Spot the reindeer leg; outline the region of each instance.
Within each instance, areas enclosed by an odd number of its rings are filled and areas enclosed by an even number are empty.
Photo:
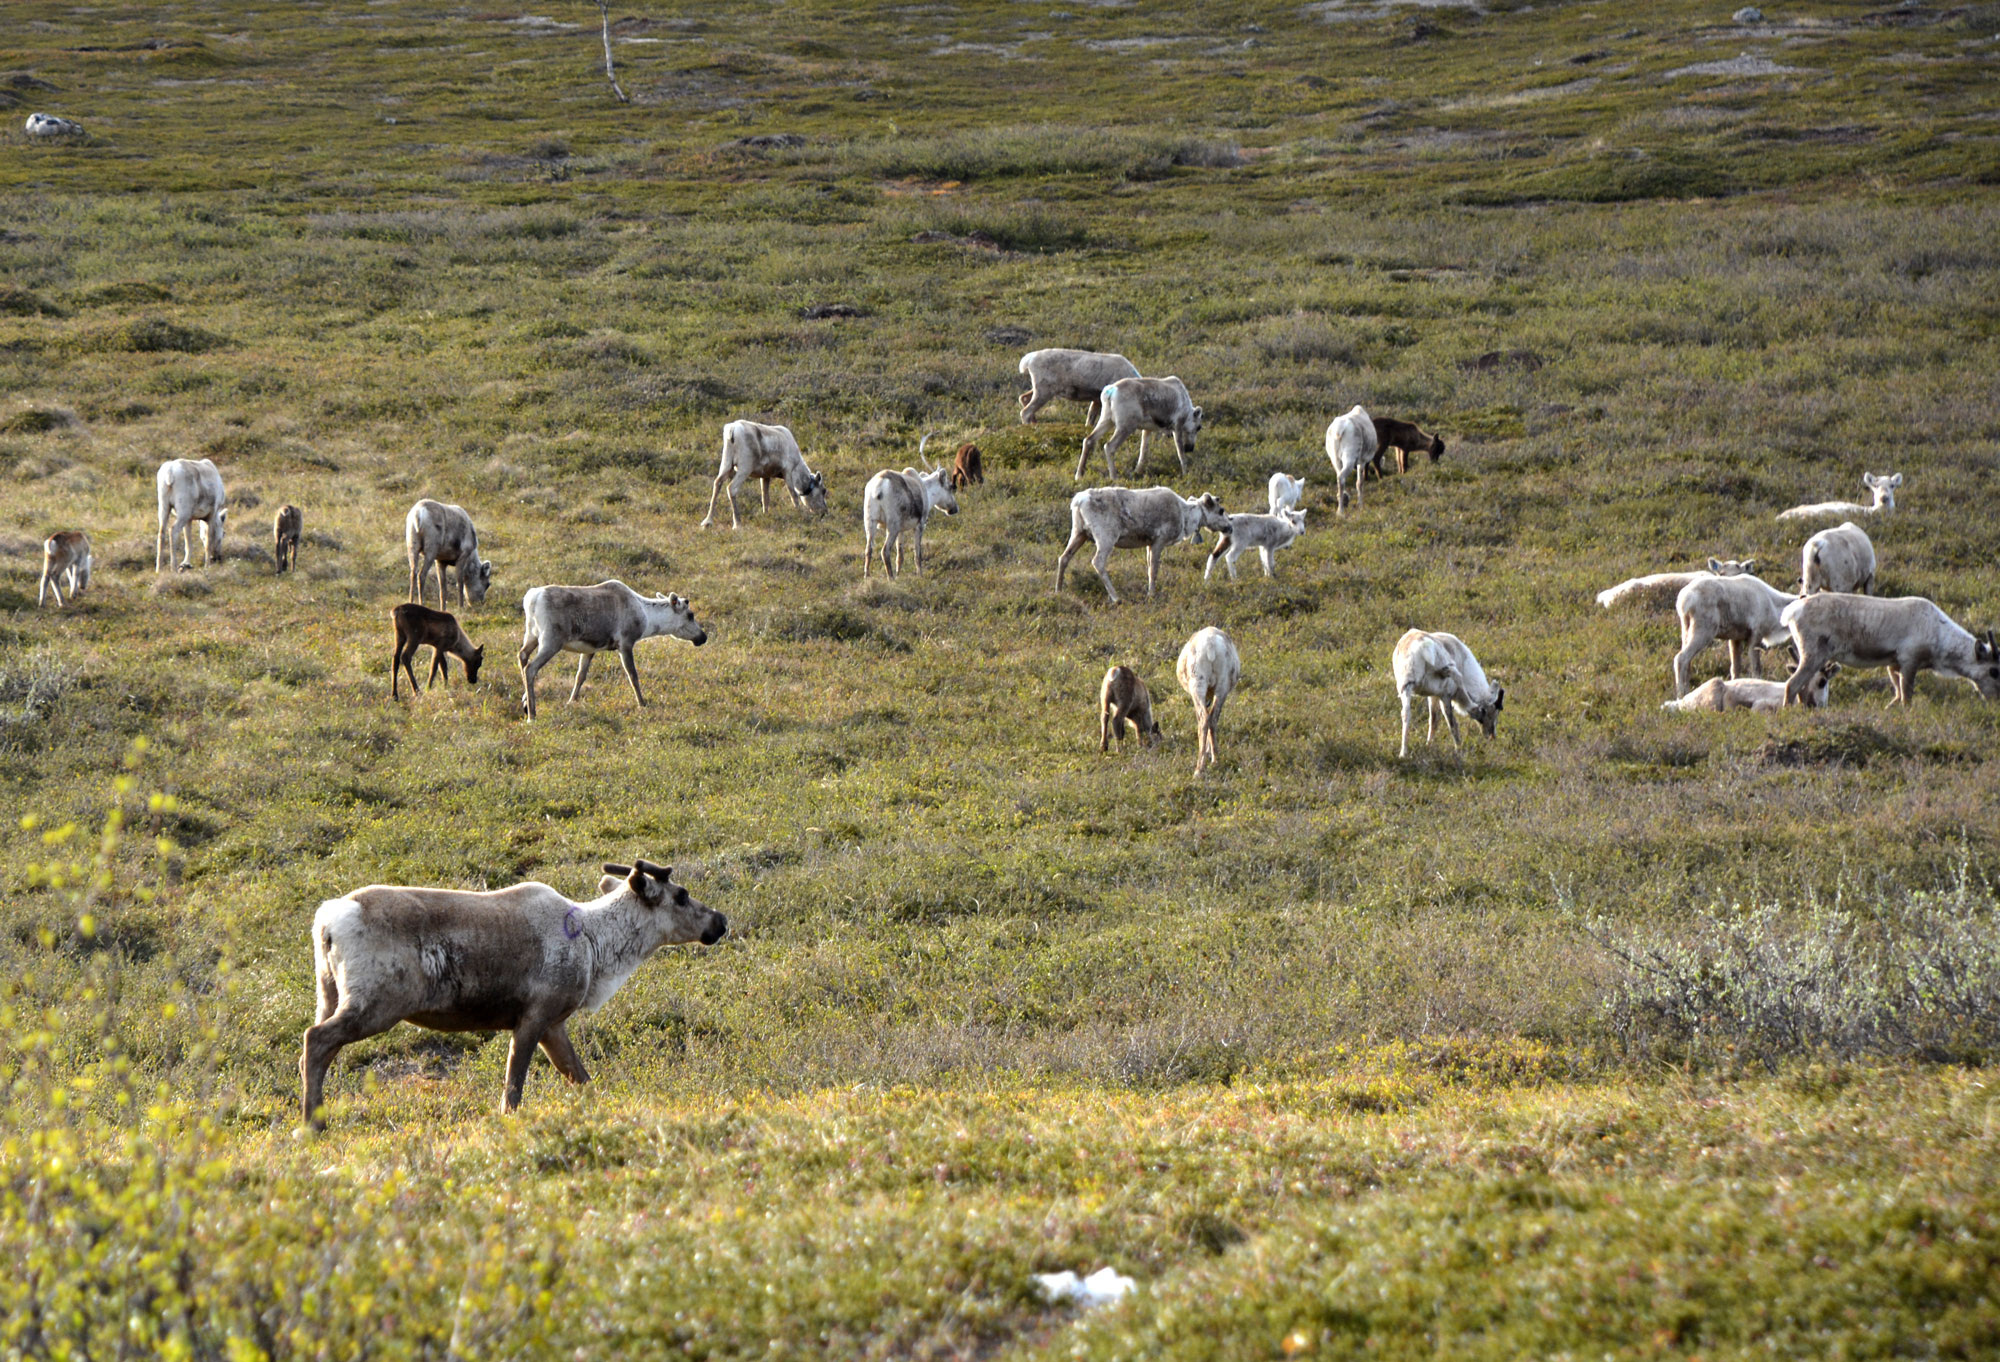
[[[390,1029],[398,1019],[381,1020],[341,1006],[324,1020],[307,1029],[304,1033],[300,1065],[302,1085],[302,1117],[315,1130],[325,1129],[321,1114],[325,1076],[340,1048]]]
[[[1147,595],[1150,600],[1155,594],[1157,571],[1161,556],[1161,546],[1156,542],[1147,544]]]
[[[593,653],[583,653],[581,658],[568,702],[573,704],[579,695],[595,656]]]
[[[1075,525],[1070,539],[1058,559],[1056,577],[1056,592],[1060,592],[1067,566],[1087,537],[1085,527]]]
[[[1398,755],[1400,759],[1408,756],[1408,740],[1411,717],[1412,691],[1405,689],[1399,692],[1401,708],[1401,742]]]
[[[529,720],[533,720],[537,715],[536,692],[536,680],[541,669],[561,651],[560,647],[542,643],[532,658],[525,660],[521,667],[524,679],[524,689],[523,704]],[[524,642],[523,649],[524,654],[527,646]]]
[[[712,485],[710,506],[699,527],[705,529],[713,526],[716,506],[725,482],[731,471],[726,463],[724,467],[716,476]]]
[[[544,1033],[540,1042],[541,1048],[560,1073],[572,1084],[584,1084],[590,1082],[590,1077],[566,1033],[565,1023],[559,1022],[552,1026]]]
[[[633,645],[628,644],[620,647],[619,651],[620,659],[638,705],[643,707],[645,703],[637,675],[633,649]]]
[[[749,477],[747,472],[740,472],[730,481],[726,489],[732,520],[731,530],[740,529],[737,494]]]
[[[1114,541],[1102,541],[1098,545],[1092,561],[1093,565],[1104,584],[1111,604],[1118,604],[1119,600],[1108,574],[1107,567]]]

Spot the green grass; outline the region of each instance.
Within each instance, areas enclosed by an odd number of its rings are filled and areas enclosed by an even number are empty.
[[[1899,511],[1872,524],[1884,592],[1928,594],[1969,626],[1995,624],[2000,142],[1992,134],[1993,13],[1824,3],[1746,31],[1717,12],[1575,4],[1362,15],[1251,3],[1182,11],[1075,4],[613,13],[626,106],[610,98],[593,15],[330,3],[269,10],[221,1],[106,11],[11,5],[0,68],[0,793],[16,812],[96,830],[134,738],[150,740],[86,941],[72,900],[32,879],[36,833],[0,841],[0,957],[9,997],[0,1236],[117,1332],[175,1226],[202,1245],[181,1337],[330,1352],[568,1354],[609,1337],[707,1356],[830,1355],[1436,1355],[1979,1355],[1992,1349],[1988,968],[2000,712],[1935,676],[1898,712],[1880,674],[1842,675],[1827,714],[1666,715],[1672,620],[1591,600],[1626,575],[1742,556],[1789,584],[1801,538],[1773,513],[1903,471]],[[596,1086],[564,1092],[538,1062],[521,1119],[492,1117],[504,1044],[402,1030],[355,1048],[336,1070],[333,1132],[295,1143],[296,1042],[310,1015],[310,909],[365,882],[589,888],[600,860],[666,860],[733,925],[723,946],[654,960],[577,1037]],[[1147,474],[1253,508],[1274,469],[1307,475],[1311,527],[1271,581],[1201,582],[1197,549],[1169,552],[1158,599],[1111,608],[1088,568],[1052,592],[1082,413],[1015,422],[1021,351],[1099,345],[1184,378],[1208,417],[1191,471]],[[510,663],[522,590],[609,577],[690,596],[712,642],[642,648],[643,712],[612,672],[525,726]],[[473,510],[497,585],[464,621],[492,658],[484,685],[390,702],[388,611],[404,594],[401,517],[423,495]],[[859,490],[931,432],[983,446],[990,479],[930,533],[926,576],[860,578]],[[1509,694],[1497,741],[1398,759],[1389,649],[1412,624],[1462,634]],[[724,420],[786,421],[834,492],[825,522],[746,497],[743,530],[699,532]],[[230,558],[202,573],[153,575],[153,470],[170,455],[214,457],[231,487]],[[1451,449],[1334,516],[1322,432],[1355,401],[1442,432]],[[1204,624],[1227,627],[1244,654],[1215,772],[1198,780],[1172,659]],[[1160,701],[1167,747],[1100,758],[1093,699],[1111,662],[1134,665]],[[1032,1298],[1027,1273],[1108,1262],[1144,1281],[1142,1298],[1079,1325]],[[42,537],[87,528],[97,579],[73,610],[34,609]],[[1866,965],[1798,1024],[1783,985],[1822,957]],[[272,575],[268,517],[287,500],[306,514],[299,572]],[[1918,977],[1942,959],[1969,969],[1955,1030]],[[29,107],[80,119],[84,140],[33,144],[17,130]],[[1767,76],[1673,74],[1747,51],[1796,70]],[[101,1188],[48,1168],[49,1139],[74,1139]],[[178,1190],[187,1221],[151,1216],[148,1186]],[[1129,599],[1144,563],[1120,552],[1110,570]],[[1609,946],[1674,966],[1653,984]],[[358,1208],[328,1225],[325,1185]]]

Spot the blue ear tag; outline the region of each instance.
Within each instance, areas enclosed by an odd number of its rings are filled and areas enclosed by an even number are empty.
[[[581,917],[580,910],[573,905],[566,910],[563,920],[563,930],[569,939],[576,939],[581,933]]]

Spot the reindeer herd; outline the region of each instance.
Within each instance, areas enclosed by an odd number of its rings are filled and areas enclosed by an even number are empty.
[[[484,894],[376,885],[321,904],[313,925],[319,1004],[300,1059],[304,1117],[317,1123],[326,1068],[339,1047],[405,1020],[437,1029],[511,1030],[504,1110],[518,1104],[529,1056],[538,1044],[571,1082],[588,1078],[561,1028],[571,1012],[603,1004],[645,957],[666,943],[719,940],[727,923],[668,880],[668,869],[643,862],[607,866],[597,899],[578,904],[540,883]],[[2000,656],[1991,630],[1978,639],[1925,597],[1877,598],[1874,543],[1856,521],[1893,512],[1902,476],[1865,474],[1873,503],[1823,502],[1782,511],[1781,523],[1849,517],[1804,542],[1796,594],[1756,577],[1754,560],[1709,560],[1705,569],[1645,574],[1598,593],[1600,605],[1671,601],[1682,641],[1671,662],[1675,711],[1776,711],[1788,705],[1823,706],[1841,668],[1887,667],[1897,704],[1907,704],[1915,674],[1926,669],[1971,682],[1986,699],[2000,698]],[[1202,578],[1255,550],[1268,578],[1278,553],[1305,531],[1304,480],[1282,471],[1270,476],[1265,512],[1229,514],[1215,495],[1184,496],[1169,488],[1089,487],[1071,497],[1071,536],[1056,558],[1055,591],[1084,543],[1111,605],[1121,601],[1107,568],[1114,549],[1145,548],[1149,599],[1167,547],[1216,535]],[[1022,423],[1058,399],[1088,404],[1076,479],[1098,452],[1115,479],[1115,453],[1136,433],[1135,474],[1143,472],[1150,435],[1169,437],[1185,476],[1204,417],[1180,377],[1145,378],[1124,355],[1047,348],[1023,356]],[[593,586],[539,585],[523,594],[522,711],[535,719],[539,672],[562,652],[580,659],[568,699],[577,700],[597,653],[616,652],[637,704],[644,706],[633,650],[642,639],[670,635],[700,646],[707,636],[683,596],[642,594],[614,579]],[[424,498],[405,517],[409,601],[393,608],[392,699],[424,646],[434,650],[426,688],[458,658],[475,684],[484,655],[446,606],[483,603],[494,577],[465,508]],[[877,471],[862,490],[863,572],[900,573],[906,536],[919,574],[930,516],[960,513],[959,493],[985,480],[977,445],[961,445],[948,468],[927,458],[928,436],[918,452],[926,467]],[[1403,719],[1398,757],[1407,757],[1414,703],[1424,701],[1428,743],[1442,714],[1462,761],[1461,716],[1494,738],[1506,691],[1490,682],[1472,649],[1454,634],[1410,628],[1389,659]],[[787,427],[737,419],[724,426],[721,459],[701,529],[711,528],[726,494],[732,531],[741,526],[738,492],[756,478],[764,510],[777,480],[802,512],[825,516],[829,489]],[[190,570],[197,528],[206,564],[220,559],[228,509],[223,477],[211,460],[172,459],[159,466],[156,571]],[[1332,420],[1325,435],[1338,515],[1362,506],[1363,483],[1393,449],[1401,473],[1413,451],[1443,457],[1442,438],[1356,406]],[[1196,776],[1216,761],[1220,714],[1243,674],[1237,642],[1212,626],[1186,640],[1175,673],[1195,710]],[[1099,688],[1100,751],[1131,729],[1148,748],[1162,737],[1150,690],[1130,666],[1112,665]],[[91,585],[89,536],[66,530],[45,540],[41,598],[61,606]],[[283,505],[272,524],[277,571],[295,566],[304,523],[298,507]],[[1715,641],[1729,645],[1729,674],[1692,688],[1691,662]],[[1763,680],[1758,651],[1789,644],[1797,659],[1786,681]],[[424,604],[435,569],[439,608]]]

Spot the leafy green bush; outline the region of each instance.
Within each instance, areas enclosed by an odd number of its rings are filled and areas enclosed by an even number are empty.
[[[95,839],[71,821],[42,834],[47,858],[30,866],[30,884],[64,909],[45,923],[0,1006],[0,1246],[12,1267],[0,1280],[0,1351],[24,1358],[143,1356],[267,1359],[319,1357],[512,1358],[541,1342],[571,1233],[560,1218],[527,1225],[497,1197],[467,1196],[416,1159],[332,1183],[303,1151],[280,1151],[250,1185],[223,1149],[227,1116],[242,1100],[218,1064],[223,1032],[239,1002],[226,934],[215,965],[150,961],[144,980],[181,979],[162,993],[135,976],[120,922],[159,904],[158,883],[177,848],[162,836],[142,860],[126,845],[133,822],[165,826],[179,806],[163,793],[139,800],[134,775],[119,776]],[[145,747],[138,743],[126,763],[136,769]]]

